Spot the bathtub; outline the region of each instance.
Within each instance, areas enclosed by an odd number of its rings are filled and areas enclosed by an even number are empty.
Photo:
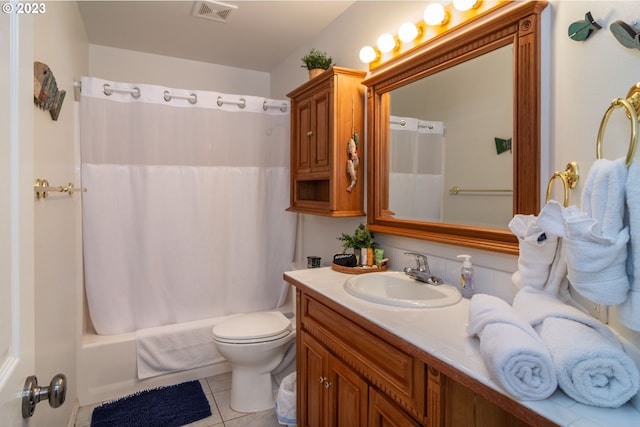
[[[80,406],[85,406],[121,397],[139,391],[217,375],[231,371],[231,365],[220,356],[213,359],[213,363],[207,366],[158,376],[142,380],[138,379],[136,348],[136,332],[117,335],[103,336],[88,332],[83,335],[78,357],[78,398]],[[226,316],[212,319],[212,325],[222,322],[232,316]]]
[[[78,357],[78,400],[79,406],[86,406],[121,397],[139,391],[217,375],[231,372],[231,365],[225,360],[221,356],[210,365],[202,367],[140,380],[138,378],[136,347],[136,336],[135,332],[124,334],[103,336],[87,331],[82,337]],[[292,286],[284,304],[277,309],[290,318],[295,318],[295,292]],[[234,316],[230,315],[212,319],[212,326]]]

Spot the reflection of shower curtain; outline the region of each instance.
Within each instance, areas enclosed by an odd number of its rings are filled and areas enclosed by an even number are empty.
[[[177,97],[191,95],[192,91],[169,90],[175,96],[167,102],[163,98],[166,89],[149,85],[138,85],[140,96],[136,98],[129,93],[115,91],[109,97],[102,92],[105,82],[116,88],[133,88],[130,84],[112,83],[93,78],[82,78],[81,119],[82,185],[89,189],[83,196],[83,234],[86,292],[91,318],[98,334],[129,333],[138,329],[243,312],[274,308],[283,301],[286,287],[281,277],[293,258],[296,216],[287,212],[289,191],[288,144],[289,115],[278,108],[263,108],[264,98],[243,97],[245,106],[219,101],[240,101],[240,97],[210,92],[196,92],[195,104]]]
[[[441,221],[441,214],[443,175],[443,135],[441,122],[426,122],[414,118],[398,117],[392,116],[390,128],[391,146],[390,150],[389,201],[389,209],[395,213],[397,218]]]

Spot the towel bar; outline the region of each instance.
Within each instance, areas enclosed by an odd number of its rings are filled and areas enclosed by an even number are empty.
[[[37,199],[48,197],[48,192],[65,192],[72,196],[74,192],[85,192],[88,190],[85,188],[76,188],[73,183],[69,183],[65,186],[50,186],[48,181],[45,179],[37,179],[34,185],[34,189]]]

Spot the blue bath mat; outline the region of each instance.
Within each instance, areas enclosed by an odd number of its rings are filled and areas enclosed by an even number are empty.
[[[181,384],[144,391],[98,406],[93,411],[91,419],[91,427],[177,427],[192,423],[212,415],[210,406],[199,381],[192,381]]]

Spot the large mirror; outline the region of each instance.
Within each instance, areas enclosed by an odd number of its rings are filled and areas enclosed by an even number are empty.
[[[486,15],[467,23],[392,60],[373,71],[364,83],[368,86],[368,128],[371,144],[368,159],[368,226],[374,231],[514,254],[518,253],[518,242],[506,226],[515,213],[538,213],[540,204],[540,40],[540,14],[547,2],[529,1],[525,2],[506,2]]]

